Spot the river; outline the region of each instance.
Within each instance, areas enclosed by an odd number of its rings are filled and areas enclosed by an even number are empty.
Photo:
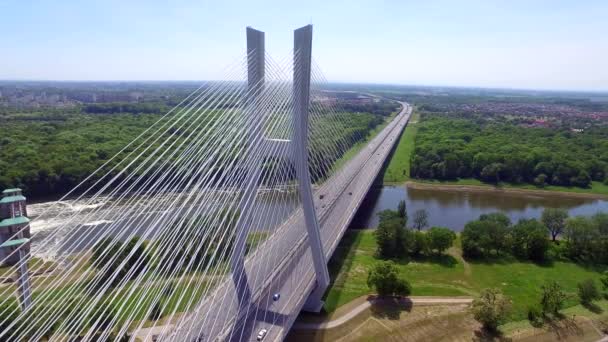
[[[567,209],[571,215],[591,215],[599,211],[608,211],[608,201],[588,198],[518,193],[512,193],[501,191],[472,191],[437,189],[415,189],[404,186],[384,186],[371,189],[353,221],[351,229],[376,228],[378,221],[377,212],[387,209],[396,209],[399,200],[405,200],[410,217],[417,209],[426,209],[429,214],[429,226],[444,226],[459,232],[467,222],[478,218],[481,214],[499,211],[508,215],[514,223],[521,218],[539,218],[545,207],[561,207]],[[166,215],[167,211],[158,208],[152,211],[148,208],[153,205],[143,198],[137,198],[134,204],[103,198],[99,198],[92,202],[86,199],[79,201],[68,200],[28,204],[28,213],[33,220],[31,227],[33,235],[33,253],[40,254],[61,252],[68,253],[88,248],[101,236],[107,234],[125,237],[132,234],[154,238],[154,232],[149,232],[146,236],[146,231],[153,223]],[[279,197],[270,196],[261,200],[256,206],[256,212],[274,212],[272,222],[262,222],[262,230],[272,229],[297,206],[297,200],[287,193]],[[213,202],[201,203],[189,205],[178,211],[172,210],[171,215],[179,215],[183,212],[208,206],[213,206]],[[185,193],[163,195],[162,201],[168,203],[185,196]],[[83,235],[88,237],[82,240]]]
[[[592,215],[599,211],[608,212],[608,200],[563,196],[517,193],[498,191],[450,190],[442,189],[416,189],[404,186],[390,186],[376,187],[371,189],[354,219],[351,228],[360,229],[377,227],[378,221],[377,213],[386,209],[396,209],[400,200],[405,200],[410,219],[416,210],[426,209],[429,215],[429,226],[440,226],[447,227],[455,231],[461,231],[466,223],[477,218],[482,214],[500,211],[506,214],[514,223],[523,218],[540,218],[544,208],[551,207],[557,207],[567,209],[570,215]]]

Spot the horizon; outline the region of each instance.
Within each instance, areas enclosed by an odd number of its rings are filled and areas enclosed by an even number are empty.
[[[10,81],[198,81],[208,79],[221,79],[223,68],[245,54],[245,27],[250,26],[266,32],[266,50],[274,57],[286,57],[291,49],[293,29],[312,22],[314,27],[313,56],[331,82],[342,83],[551,91],[608,92],[607,45],[601,43],[608,34],[608,3],[597,0],[574,3],[566,1],[508,2],[472,0],[456,3],[440,0],[422,4],[387,1],[380,5],[370,1],[343,2],[327,4],[319,1],[291,4],[274,0],[254,3],[236,2],[210,5],[187,0],[174,4],[136,1],[126,4],[114,0],[89,2],[85,5],[74,1],[59,3],[42,0],[32,6],[13,0],[0,1],[0,11],[12,14],[0,22],[0,29],[6,33],[3,44],[7,53],[0,55],[0,79]]]
[[[548,88],[516,88],[483,86],[443,85],[439,84],[435,85],[431,84],[409,84],[389,83],[367,82],[343,81],[337,81],[327,80],[326,85],[355,85],[378,86],[400,87],[411,88],[422,88],[437,89],[442,88],[449,89],[507,91],[518,92],[534,92],[583,94],[608,95],[608,89],[564,89],[556,88],[552,89]],[[0,79],[0,83],[72,83],[151,83],[149,84],[158,83],[195,83],[199,85],[206,82],[221,82],[226,80],[219,79],[197,80],[172,80],[152,79],[148,80],[106,79],[93,79],[89,80],[69,79],[62,80],[58,79]],[[242,80],[241,82],[246,82],[246,80]]]

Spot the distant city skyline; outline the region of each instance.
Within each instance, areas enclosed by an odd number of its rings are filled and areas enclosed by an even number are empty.
[[[31,2],[0,0],[0,29],[3,33],[0,52],[0,80],[122,80],[126,81],[199,80],[221,79],[226,66],[240,59],[245,50],[245,26],[251,26],[266,32],[266,46],[269,53],[278,59],[288,56],[292,47],[293,29],[310,23],[314,24],[313,55],[330,82],[520,89],[592,91],[608,91],[608,2],[600,1],[475,1],[309,1],[300,2],[268,1],[216,2],[187,0],[174,2],[138,1],[121,2],[114,0],[78,2],[71,0],[56,2],[44,0]]]

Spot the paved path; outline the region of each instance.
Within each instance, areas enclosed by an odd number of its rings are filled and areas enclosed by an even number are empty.
[[[368,300],[354,308],[350,311],[337,319],[328,322],[312,323],[300,323],[296,322],[293,326],[294,329],[309,330],[322,330],[335,328],[349,321],[367,309],[371,307],[376,300]],[[470,304],[473,300],[472,298],[426,297],[409,297],[401,300],[403,304],[418,305],[431,305],[454,304]]]
[[[595,342],[608,342],[608,336],[606,336],[597,341]]]

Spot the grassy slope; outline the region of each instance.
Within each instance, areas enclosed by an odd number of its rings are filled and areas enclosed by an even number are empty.
[[[417,130],[417,123],[419,119],[419,112],[414,111],[406,128],[400,138],[399,143],[385,171],[383,180],[386,182],[390,182],[394,183],[407,181],[409,179],[410,157],[414,149],[414,140]]]
[[[569,262],[556,262],[551,265],[538,265],[533,263],[516,261],[487,263],[479,262],[463,263],[460,247],[453,247],[448,255],[431,259],[404,261],[399,262],[399,266],[405,277],[412,283],[413,291],[412,295],[473,296],[479,293],[483,288],[492,287],[501,288],[513,301],[513,312],[510,320],[520,320],[525,319],[528,306],[537,303],[540,295],[540,286],[547,280],[558,280],[569,295],[566,306],[575,306],[578,302],[576,295],[576,283],[588,278],[599,280],[600,272]],[[376,247],[373,231],[348,231],[329,264],[333,282],[326,295],[325,309],[329,312],[359,296],[371,293],[366,284],[367,272],[377,260],[373,255]]]

